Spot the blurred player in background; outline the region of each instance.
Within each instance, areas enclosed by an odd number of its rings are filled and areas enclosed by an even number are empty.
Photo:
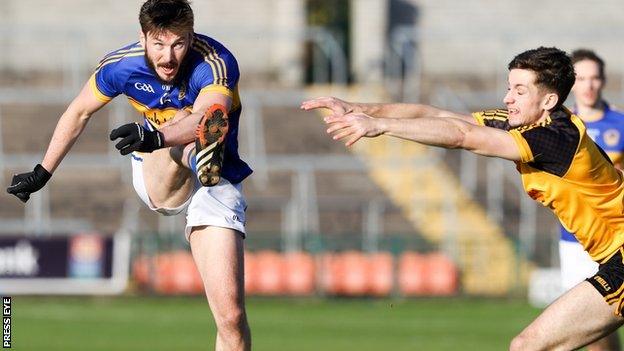
[[[216,350],[250,350],[251,338],[244,305],[243,242],[245,234],[245,200],[241,192],[241,183],[252,171],[238,156],[237,133],[241,106],[238,94],[239,69],[235,58],[223,45],[211,38],[194,32],[194,16],[188,0],[148,0],[142,5],[139,16],[141,28],[140,41],[124,47],[105,56],[90,79],[59,120],[43,160],[33,171],[14,176],[9,192],[26,202],[31,194],[44,186],[81,133],[92,115],[119,94],[126,95],[131,105],[143,115],[142,123],[129,123],[111,131],[110,140],[120,139],[115,146],[123,156],[132,153],[133,184],[139,197],[153,210],[166,215],[173,215],[187,209],[186,237],[204,284],[206,295],[217,326]]]
[[[588,135],[605,151],[616,167],[621,170],[624,153],[624,114],[616,111],[602,98],[602,93],[605,83],[605,65],[603,60],[591,50],[580,49],[573,52],[571,56],[576,75],[576,80],[572,90],[575,100],[574,113],[582,119],[586,127]],[[564,226],[560,225],[561,239],[559,245],[562,286],[565,292],[594,274],[598,271],[598,263],[594,262],[572,233],[566,230]],[[620,341],[617,333],[613,333],[608,336],[587,346],[587,350],[593,351],[620,350]]]
[[[510,350],[570,350],[584,346],[610,333],[623,324],[622,309],[624,302],[624,264],[623,260],[624,228],[624,179],[621,172],[615,169],[606,155],[589,137],[582,121],[563,106],[575,80],[574,68],[568,54],[558,49],[541,47],[518,54],[509,64],[508,91],[503,101],[508,109],[488,110],[468,115],[446,111],[431,106],[412,104],[370,104],[350,103],[334,98],[320,98],[302,102],[302,109],[328,108],[333,112],[324,119],[334,140],[344,139],[348,147],[363,137],[392,136],[434,146],[465,149],[481,155],[503,158],[515,162],[525,189],[532,198],[553,210],[563,224],[575,234],[594,260],[601,264],[599,272],[563,295],[547,308],[511,342]]]

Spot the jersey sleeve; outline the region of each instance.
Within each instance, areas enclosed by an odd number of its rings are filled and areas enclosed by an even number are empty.
[[[547,126],[542,126],[538,125],[515,129],[509,131],[516,143],[520,151],[522,163],[530,163],[531,166],[555,175],[562,176],[567,172],[575,154],[579,141],[579,134]]]
[[[507,131],[511,128],[508,122],[508,114],[507,110],[499,109],[493,109],[491,110],[486,110],[472,113],[472,115],[475,119],[479,125],[486,126]]]
[[[195,81],[201,94],[212,92],[217,92],[232,97],[239,80],[239,70],[237,62],[232,55],[228,53],[229,54],[209,56],[196,70]]]
[[[98,99],[103,102],[108,102],[118,95],[122,93],[123,82],[122,75],[118,66],[117,62],[107,62],[103,60],[98,67],[90,79],[90,84],[93,92]]]

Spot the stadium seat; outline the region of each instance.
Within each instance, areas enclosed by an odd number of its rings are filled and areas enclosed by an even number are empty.
[[[339,254],[335,253],[326,252],[320,255],[319,266],[318,270],[321,290],[324,294],[335,295],[341,293],[342,289],[340,277],[342,276],[342,266],[339,259]]]
[[[422,255],[415,252],[404,252],[399,259],[398,270],[398,277],[399,291],[406,296],[415,296],[424,295],[427,293],[426,280],[427,267],[426,266],[426,258]]]
[[[285,267],[284,258],[279,253],[272,251],[261,251],[256,253],[257,273],[258,271],[257,281],[258,293],[266,295],[281,295],[286,293],[285,276]]]
[[[151,281],[153,289],[156,293],[163,294],[172,294],[174,291],[172,276],[174,273],[173,261],[171,257],[171,253],[165,252],[156,255],[153,259],[155,269],[152,281]]]
[[[369,279],[369,291],[371,295],[378,296],[387,296],[391,294],[394,284],[394,258],[390,253],[384,252],[374,253],[369,255],[370,268]]]
[[[178,250],[171,253],[170,256],[172,261],[173,273],[171,277],[173,293],[176,294],[199,294],[204,292],[203,284],[199,272],[196,267],[194,260],[190,252],[181,250]]]
[[[139,255],[133,260],[132,267],[132,278],[139,288],[144,288],[148,286],[150,281],[150,266],[152,263],[148,256],[144,255]]]
[[[444,254],[439,252],[431,253],[426,256],[427,264],[427,275],[426,284],[428,293],[438,296],[447,296],[457,293],[458,287],[458,271],[453,261]]]
[[[292,252],[284,255],[285,267],[286,272],[285,281],[287,292],[292,295],[309,295],[315,293],[316,283],[316,270],[314,258],[309,253],[301,252]]]
[[[341,265],[339,279],[342,282],[340,292],[341,293],[348,296],[358,296],[367,295],[369,288],[369,261],[365,254],[357,251],[348,251],[343,253],[339,257],[339,265]]]
[[[182,250],[177,250],[170,252],[164,252],[159,254],[152,258],[151,262],[153,262],[154,268],[154,274],[151,281],[151,285],[154,291],[160,294],[203,294],[203,284],[200,276],[190,252]]]

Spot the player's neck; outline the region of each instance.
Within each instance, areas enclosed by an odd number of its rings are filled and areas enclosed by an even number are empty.
[[[605,108],[605,104],[603,100],[599,100],[597,103],[591,106],[583,105],[576,105],[576,111],[577,115],[583,120],[589,122],[597,121],[603,118]]]

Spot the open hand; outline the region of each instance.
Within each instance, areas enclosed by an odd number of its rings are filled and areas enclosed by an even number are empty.
[[[332,115],[343,115],[354,111],[354,104],[334,97],[321,97],[313,99],[302,102],[301,109],[306,110],[310,110],[320,108],[326,108],[332,111]]]
[[[350,146],[363,137],[375,137],[384,133],[381,127],[382,120],[374,118],[363,113],[351,113],[343,115],[331,115],[324,118],[325,123],[329,126],[327,130],[327,134],[333,134],[333,140],[346,139],[345,145]]]

